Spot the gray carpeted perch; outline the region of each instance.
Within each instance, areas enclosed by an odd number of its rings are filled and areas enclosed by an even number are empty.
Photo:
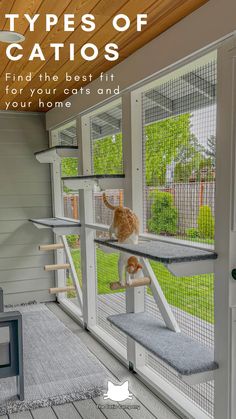
[[[122,314],[109,316],[108,320],[120,330],[132,338],[149,351],[165,362],[180,374],[187,376],[194,374],[215,370],[218,366],[214,359],[214,354],[213,350],[209,349],[190,337],[183,333],[176,333],[166,328],[165,323],[146,313],[129,313],[127,314]]]
[[[166,264],[206,260],[213,260],[217,258],[217,254],[214,252],[200,249],[189,246],[186,246],[178,244],[167,243],[163,241],[151,240],[140,240],[138,244],[123,244],[117,242],[113,240],[95,239],[95,242],[101,245],[119,250],[125,251],[131,254],[139,256],[148,258]]]

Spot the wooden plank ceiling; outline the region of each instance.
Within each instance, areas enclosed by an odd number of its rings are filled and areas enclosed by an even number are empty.
[[[30,88],[57,88],[56,96],[40,95],[43,101],[51,100],[53,102],[65,99],[64,88],[80,87],[87,83],[79,82],[63,83],[66,71],[72,75],[87,75],[92,74],[94,79],[99,75],[101,71],[105,72],[163,32],[208,1],[208,0],[83,0],[49,0],[0,0],[0,30],[9,30],[8,24],[4,18],[5,13],[19,14],[20,18],[16,22],[15,30],[25,35],[25,40],[21,45],[23,46],[24,58],[18,61],[10,61],[5,56],[5,44],[1,44],[0,89],[0,109],[6,109],[5,101],[32,101],[31,107],[23,110],[38,111],[47,111],[47,107],[39,110],[37,94],[32,100],[30,96]],[[113,62],[109,62],[104,58],[104,54],[100,53],[98,58],[94,62],[85,61],[81,58],[80,49],[87,42],[95,43],[101,52],[107,43],[114,42],[119,46],[120,60]],[[130,29],[125,32],[116,32],[112,25],[112,17],[121,13],[128,15],[132,23]],[[80,27],[80,19],[82,15],[90,12],[96,19],[96,30],[92,32],[83,32]],[[75,32],[63,32],[63,17],[65,13],[76,15],[77,26]],[[29,63],[28,58],[33,46],[36,42],[40,44],[46,59],[45,61],[35,60]],[[30,72],[34,75],[31,81],[10,81],[6,83],[5,76],[6,72],[25,75]],[[48,12],[55,14],[59,17],[59,22],[48,34],[45,30],[45,16]],[[136,16],[140,13],[148,13],[148,25],[144,27],[141,33],[136,31]],[[37,13],[41,15],[36,24],[34,33],[29,31],[27,22],[23,13],[27,13],[31,16]],[[60,62],[54,61],[54,50],[48,46],[53,42],[66,44],[60,54]],[[58,74],[59,82],[52,81],[44,82],[39,81],[38,75],[45,72],[50,75]],[[68,47],[69,43],[75,43],[76,48],[75,61],[68,61]],[[5,95],[5,88],[6,84],[18,90],[23,87],[23,94]]]

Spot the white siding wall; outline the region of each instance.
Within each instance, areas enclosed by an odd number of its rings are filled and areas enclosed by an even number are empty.
[[[39,218],[52,216],[50,170],[48,165],[38,163],[34,156],[34,152],[48,147],[48,139],[45,129],[45,115],[34,114],[1,112],[0,117],[0,286],[4,291],[6,304],[14,304],[32,301],[48,301],[53,299],[48,292],[48,288],[54,285],[54,274],[45,272],[43,268],[46,263],[53,263],[53,254],[40,252],[37,247],[41,243],[51,243],[53,239],[51,232],[47,230],[37,230],[27,219],[32,218]]]

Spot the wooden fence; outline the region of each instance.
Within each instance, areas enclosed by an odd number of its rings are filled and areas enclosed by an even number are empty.
[[[197,227],[197,220],[200,206],[205,205],[210,207],[214,217],[215,187],[215,182],[192,182],[190,183],[180,183],[172,184],[170,188],[158,188],[161,191],[165,191],[171,193],[174,199],[174,203],[178,212],[178,229],[180,234],[185,234],[187,228]],[[95,193],[94,200],[94,214],[96,223],[109,225],[112,220],[112,212],[104,206],[102,199],[102,193]],[[64,213],[66,217],[79,219],[79,212],[78,207],[79,195],[64,195]],[[152,204],[151,192],[157,189],[153,187],[149,187],[145,189],[145,202],[144,206],[145,210],[145,222],[151,218]],[[107,194],[111,203],[115,205],[123,204],[123,191],[119,190],[110,190]]]

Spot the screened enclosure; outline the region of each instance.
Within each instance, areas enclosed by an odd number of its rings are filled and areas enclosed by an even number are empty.
[[[90,136],[91,158],[91,172],[95,175],[118,175],[124,173],[123,160],[122,118],[122,105],[120,101],[115,104],[112,104],[104,110],[99,110],[90,116]],[[96,286],[97,302],[96,308],[97,324],[121,343],[126,349],[126,336],[111,326],[107,319],[107,312],[110,308],[112,313],[114,305],[111,300],[110,280],[118,278],[118,256],[113,254],[108,254],[96,246],[96,276],[97,282]],[[112,223],[113,212],[104,205],[103,200],[103,191],[95,190],[93,196],[94,223],[97,224],[108,226]],[[124,193],[123,189],[106,189],[106,194],[109,201],[112,205],[118,206],[124,204]],[[115,303],[116,309],[120,313],[125,310],[125,301],[121,302]],[[107,232],[96,230],[96,237],[108,238]]]
[[[206,64],[194,67],[190,71],[184,70],[181,76],[175,76],[160,85],[143,93],[142,101],[143,113],[143,152],[144,174],[144,205],[145,227],[148,232],[161,235],[181,238],[204,244],[214,244],[214,216],[216,141],[216,85],[217,79],[215,59]]]
[[[90,117],[90,135],[91,157],[91,172],[95,175],[102,175],[123,174],[123,155],[122,132],[122,107],[120,103],[110,107],[103,112],[99,112],[99,111]],[[112,212],[105,207],[102,200],[102,192],[96,191],[94,194],[94,222],[100,224],[110,225],[112,220]],[[123,199],[123,191],[121,190],[111,189],[106,191],[110,201],[114,205],[122,205]]]
[[[74,120],[70,122],[57,129],[53,130],[51,134],[51,140],[52,146],[77,146],[78,143],[76,129],[76,121]]]
[[[132,312],[144,312],[161,321],[163,317],[152,285],[130,290],[112,288],[112,284],[119,280],[118,269],[119,252],[100,246],[95,240],[109,238],[108,230],[113,218],[113,212],[104,205],[102,195],[105,190],[109,202],[116,206],[130,205],[140,218],[140,240],[183,245],[206,251],[214,251],[215,229],[215,193],[216,171],[217,55],[213,52],[208,55],[155,79],[138,89],[130,92],[128,101],[125,96],[108,104],[99,106],[91,112],[79,117],[80,135],[75,128],[79,152],[84,149],[89,152],[76,161],[72,158],[62,159],[61,167],[63,179],[72,178],[75,185],[71,190],[64,181],[63,193],[64,216],[81,220],[80,209],[85,220],[81,227],[81,235],[67,237],[79,281],[83,286],[85,322],[90,331],[129,363],[137,362],[136,369],[161,379],[174,388],[203,414],[214,417],[214,380],[209,378],[192,381],[185,379],[148,349],[142,349],[128,336],[109,321],[108,316]],[[181,332],[210,350],[214,351],[214,293],[215,283],[213,269],[206,269],[203,274],[193,273],[200,270],[182,267],[178,273],[167,264],[150,260],[150,269],[163,293],[164,302]],[[60,137],[63,142],[68,135],[68,128],[62,127]],[[71,291],[66,296],[77,304],[75,292]],[[117,188],[115,182],[120,175],[126,175]],[[80,159],[86,168],[85,174],[80,168]],[[67,275],[67,285],[71,286],[71,277]],[[71,137],[74,126],[72,122],[69,128]]]
[[[142,125],[143,175],[142,198],[144,235],[146,233],[171,240],[189,243],[208,248],[214,248],[215,171],[216,158],[215,154],[216,122],[216,56],[204,60],[202,65],[191,63],[191,69],[187,66],[168,76],[162,81],[153,82],[151,89],[142,89],[141,99]],[[214,278],[213,273],[195,276],[176,277],[161,263],[151,262],[152,268],[179,325],[183,332],[210,348],[214,348]],[[99,111],[90,118],[90,126],[92,174],[114,174],[123,172],[121,121],[121,106],[115,107],[105,113]],[[109,315],[125,313],[127,301],[126,293],[121,290],[111,292],[110,283],[118,280],[118,255],[96,247],[96,275],[97,281],[96,290],[97,324],[127,350],[127,337],[106,320]],[[182,380],[163,362],[146,350],[145,361],[146,366],[174,385],[202,410],[214,418],[214,382],[210,381],[201,384],[191,385]],[[94,223],[109,225],[112,220],[112,212],[103,206],[102,192],[94,192]],[[157,318],[162,318],[149,287],[145,290],[144,305],[146,312]],[[124,190],[105,190],[110,202],[116,205],[125,204]],[[97,228],[96,237],[107,237],[105,233]]]
[[[172,75],[163,83],[158,83],[156,87],[142,93],[143,130],[144,226],[146,232],[166,237],[190,241],[205,247],[214,246],[215,204],[216,127],[216,100],[217,66],[216,57],[201,65],[193,65],[190,71],[184,67],[180,75]],[[214,347],[214,274],[178,278],[174,276],[161,264],[153,263],[153,269],[172,308],[176,318],[182,330],[188,335],[210,347]],[[214,418],[214,383],[210,382],[194,386],[190,386],[182,382],[161,362],[151,354],[147,352],[146,357],[146,364],[160,373],[179,388],[204,410]],[[145,298],[146,310],[153,315],[161,317],[152,299],[151,292],[147,289]]]

